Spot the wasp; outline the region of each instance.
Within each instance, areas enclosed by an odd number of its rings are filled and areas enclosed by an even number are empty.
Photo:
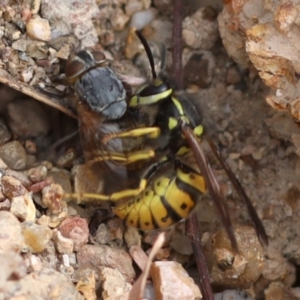
[[[153,78],[151,83],[143,87],[126,102],[122,87],[117,77],[110,72],[103,57],[99,59],[91,52],[81,52],[67,65],[66,74],[79,97],[79,112],[83,139],[97,141],[96,151],[88,160],[88,164],[100,163],[110,169],[112,177],[119,178],[119,182],[122,187],[118,192],[100,194],[84,193],[79,196],[86,199],[107,200],[116,202],[113,211],[129,225],[146,230],[167,227],[188,216],[200,197],[209,190],[215,202],[232,243],[236,247],[235,237],[231,229],[231,221],[227,210],[221,199],[220,189],[207,162],[200,148],[195,145],[202,134],[203,128],[200,115],[192,103],[185,99],[177,97],[175,92],[166,79],[156,74],[153,58],[149,45],[138,30],[137,35],[143,44],[149,59]],[[127,184],[123,185],[130,176],[129,166],[146,160],[142,173],[133,168],[133,173],[139,173],[139,186],[132,189]],[[107,84],[101,87],[94,83],[94,74],[109,77],[99,82],[110,83],[113,94],[103,93],[105,100],[101,98],[101,93],[95,92],[108,87]],[[181,159],[192,150],[201,173],[184,164]],[[262,225],[257,216],[252,219],[258,223],[257,227],[262,240],[266,240],[266,236]],[[155,107],[156,115],[147,118],[147,109]],[[135,146],[123,147],[128,139],[135,140]],[[246,198],[247,207],[252,207],[251,213],[256,214],[250,200]],[[94,115],[101,115],[101,123],[91,124],[97,119]],[[74,197],[76,194],[70,194],[66,197]],[[129,127],[131,120],[136,121]],[[85,115],[88,110],[90,115]],[[91,137],[96,132],[97,136]],[[231,178],[235,175],[230,174]]]
[[[153,128],[160,128],[160,134],[149,142],[155,145],[156,157],[166,154],[162,161],[155,164],[155,171],[166,163],[173,164],[174,170],[170,175],[163,174],[148,182],[147,186],[143,192],[123,204],[118,204],[113,211],[120,217],[126,220],[127,225],[138,227],[143,229],[164,228],[188,216],[203,193],[209,192],[215,203],[233,245],[235,245],[235,238],[231,230],[231,221],[218,184],[199,144],[199,139],[203,132],[200,114],[194,105],[185,98],[176,96],[176,92],[164,77],[156,75],[153,58],[149,45],[141,33],[137,30],[137,35],[143,44],[149,58],[153,79],[151,83],[141,88],[129,101],[129,107],[143,110],[156,105],[157,113],[152,124]],[[250,200],[234,174],[221,156],[211,140],[210,142],[212,149],[228,175],[239,196],[245,203],[253,224],[262,243],[267,245],[267,236],[263,226]],[[180,159],[191,150],[201,173],[185,165]],[[130,136],[130,131],[104,137],[106,141],[112,138]]]

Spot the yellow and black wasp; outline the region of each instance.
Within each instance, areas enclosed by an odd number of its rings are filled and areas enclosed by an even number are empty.
[[[107,67],[104,60],[97,60],[94,54],[85,51],[84,55],[80,54],[67,65],[66,73],[78,95],[80,100],[78,104],[83,145],[87,145],[91,142],[97,144],[85,149],[94,149],[92,154],[86,155],[89,165],[99,164],[106,169],[113,180],[107,180],[107,187],[102,194],[90,194],[84,193],[79,196],[84,199],[107,200],[116,202],[113,211],[130,226],[134,226],[146,230],[158,228],[164,228],[188,216],[202,194],[208,190],[215,202],[232,243],[236,249],[235,237],[231,229],[231,222],[225,206],[221,201],[222,196],[218,185],[198,143],[198,139],[201,135],[203,130],[200,115],[195,107],[187,99],[177,97],[174,90],[164,78],[156,75],[152,54],[149,45],[141,34],[136,32],[144,46],[150,62],[153,79],[151,83],[143,87],[126,102],[123,92],[121,99],[115,95],[107,93],[100,93],[102,88],[122,91],[122,87],[115,76],[106,73],[105,86],[98,83],[94,85],[88,83],[93,77],[90,72],[95,72],[99,69]],[[264,229],[248,197],[243,193],[242,198],[246,203],[259,236],[262,241],[266,243],[267,239]],[[192,149],[197,164],[201,172],[196,171],[182,162],[182,157]],[[243,190],[233,174],[229,170],[228,166],[224,165],[226,170],[241,194]],[[89,94],[97,95],[90,106]],[[155,111],[154,116],[148,117],[148,110]],[[101,108],[95,111],[93,107],[98,102]],[[93,90],[93,93],[83,93],[86,88]],[[133,177],[135,184],[132,189],[130,182]],[[71,198],[78,195],[65,195]],[[87,54],[91,62],[87,63]],[[107,99],[101,99],[103,94]],[[121,108],[117,106],[122,103]]]

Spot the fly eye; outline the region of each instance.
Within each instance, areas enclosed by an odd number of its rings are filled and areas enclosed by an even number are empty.
[[[102,52],[98,51],[90,51],[91,55],[92,54],[94,61],[98,64],[103,63],[106,59],[105,55]]]
[[[86,69],[86,67],[81,61],[74,59],[75,60],[70,60],[67,64],[65,68],[65,74],[68,79],[73,79],[83,73]]]

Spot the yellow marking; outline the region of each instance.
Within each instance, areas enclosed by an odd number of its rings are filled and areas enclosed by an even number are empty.
[[[129,105],[130,107],[134,107],[138,106],[139,102],[138,94],[134,96],[133,96],[130,101]]]
[[[142,160],[144,160],[155,157],[155,151],[151,149],[148,150],[143,150],[131,152],[126,154],[122,153],[115,153],[102,155],[88,161],[86,165],[92,165],[97,162],[106,161],[111,160],[109,161],[122,162],[125,164],[129,164]]]
[[[207,190],[206,191],[206,186],[205,181],[203,176],[199,174],[194,172],[186,173],[179,169],[177,171],[177,177],[182,181],[198,190],[200,193],[205,194]]]
[[[145,135],[146,135],[150,138],[156,138],[160,135],[160,131],[161,132],[159,127],[145,127],[143,128],[139,128],[131,130],[115,133],[110,134],[103,137],[102,141],[103,143],[107,143],[110,140],[116,138],[126,138],[139,137]]]
[[[175,153],[179,156],[185,155],[185,154],[190,152],[191,149],[189,147],[183,146],[176,152],[178,153]]]
[[[179,100],[174,97],[172,97],[172,100],[178,111],[181,116],[185,115],[184,114],[184,111],[182,106]]]
[[[184,191],[180,190],[176,185],[175,180],[173,180],[165,195],[165,198],[173,209],[182,219],[187,217],[191,210],[194,208],[195,204],[193,200],[189,194]],[[181,203],[185,203],[187,207],[186,208],[185,210],[182,210],[180,206],[183,204]]]
[[[178,122],[175,118],[171,117],[170,116],[168,124],[168,128],[171,130],[175,128],[176,128],[176,127],[178,124]]]
[[[63,198],[72,198],[76,199],[77,198],[81,203],[81,199],[81,198],[88,199],[96,200],[107,201],[114,201],[114,202],[124,198],[130,197],[134,197],[140,194],[145,189],[147,185],[147,181],[146,179],[142,179],[138,188],[136,189],[129,189],[107,195],[100,194],[86,193],[79,194],[73,193],[66,193]],[[88,201],[82,201],[83,202],[90,202]],[[79,195],[79,200],[78,198]]]
[[[198,137],[202,135],[204,130],[204,127],[201,125],[197,125],[199,126],[196,126],[193,130],[196,136],[198,136]]]
[[[163,205],[159,196],[157,194],[152,200],[150,204],[150,208],[151,210],[156,223],[159,228],[165,228],[170,226],[175,222],[169,217],[168,219],[168,212],[164,205]]]
[[[131,107],[134,107],[138,105],[149,105],[154,104],[166,98],[171,95],[173,90],[171,89],[169,89],[165,91],[155,95],[148,96],[142,97],[138,95],[138,94],[132,97],[129,103],[130,108]]]

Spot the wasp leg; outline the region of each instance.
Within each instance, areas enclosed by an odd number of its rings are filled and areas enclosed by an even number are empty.
[[[149,138],[157,138],[160,134],[160,128],[158,127],[146,127],[144,128],[133,129],[131,130],[105,135],[102,139],[102,143],[106,144],[109,140],[116,138],[129,138],[138,137],[146,135]]]
[[[97,200],[104,201],[110,201],[115,202],[125,198],[138,196],[142,191],[144,191],[148,183],[148,180],[157,170],[168,162],[168,158],[165,158],[160,161],[150,166],[144,173],[141,178],[139,185],[139,187],[135,189],[129,189],[107,195],[102,194],[84,193],[76,194],[78,193],[66,193],[63,197],[68,198],[78,199],[78,203],[85,202],[90,202],[85,200],[90,199],[93,201]],[[81,201],[82,198],[86,199],[84,200],[86,201]]]
[[[87,162],[87,165],[92,165],[97,162],[104,161],[108,161],[123,162],[125,165],[133,163],[142,160],[146,160],[154,157],[155,155],[155,151],[151,149],[147,150],[143,150],[131,152],[126,154],[122,153],[109,153],[96,157],[92,159]]]

